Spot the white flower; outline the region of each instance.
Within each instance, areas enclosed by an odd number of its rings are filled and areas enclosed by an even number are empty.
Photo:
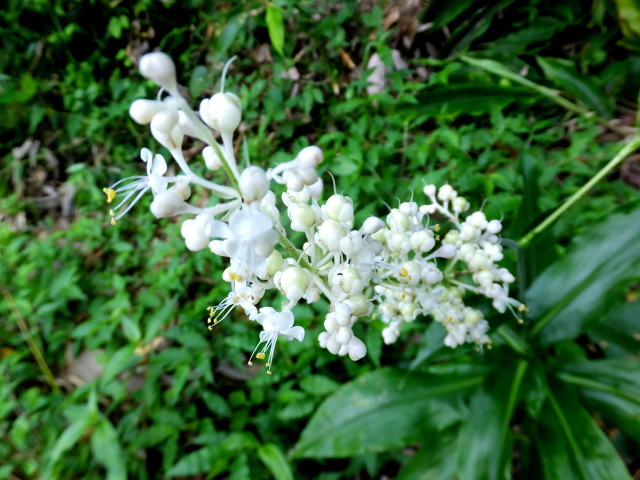
[[[102,189],[107,196],[107,202],[111,203],[118,194],[126,193],[125,197],[117,206],[110,210],[111,220],[112,225],[129,211],[150,188],[155,196],[167,190],[168,181],[163,176],[167,170],[167,164],[163,156],[159,154],[154,155],[147,148],[143,148],[140,155],[142,160],[147,164],[147,176],[140,175],[125,178],[118,181],[110,187]],[[136,194],[136,192],[139,192],[128,205],[124,211],[116,213],[120,208]]]
[[[235,211],[229,220],[229,230],[220,236],[228,239],[225,244],[225,249],[232,261],[239,264],[252,274],[264,278],[266,274],[266,259],[271,255],[278,240],[278,233],[273,229],[274,225],[270,217],[261,211],[255,203]],[[249,280],[249,278],[238,278],[234,280]]]
[[[293,314],[289,311],[278,312],[270,307],[262,307],[260,312],[256,317],[256,321],[263,326],[263,330],[260,334],[260,340],[258,344],[255,348],[247,364],[252,365],[252,359],[254,355],[259,359],[264,359],[268,352],[268,357],[266,365],[268,374],[272,373],[270,368],[273,362],[274,349],[278,336],[290,341],[294,338],[302,342],[305,333],[303,328],[299,326],[294,326],[294,319]],[[261,345],[263,345],[262,349],[256,354]]]
[[[234,289],[217,307],[208,307],[209,313],[208,323],[216,324],[225,319],[235,306],[241,306],[244,310],[246,315],[252,320],[256,319],[257,310],[254,304],[258,296],[251,287],[243,286]],[[209,331],[214,327],[209,325]]]

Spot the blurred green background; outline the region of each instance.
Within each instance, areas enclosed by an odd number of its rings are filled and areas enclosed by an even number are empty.
[[[245,365],[259,334],[239,313],[211,333],[206,328],[207,306],[223,299],[229,287],[221,280],[223,261],[207,252],[191,253],[184,247],[178,219],[153,219],[145,197],[116,227],[111,227],[102,188],[121,178],[141,173],[140,148],[162,151],[145,128],[128,118],[131,101],[155,96],[156,88],[136,72],[139,56],[159,48],[174,57],[183,91],[194,106],[215,91],[224,61],[237,54],[225,85],[239,96],[245,109],[237,146],[245,141],[253,163],[266,167],[292,158],[299,149],[313,143],[325,150],[324,169],[335,176],[339,191],[354,198],[359,221],[413,195],[418,199],[425,183],[450,183],[490,218],[503,218],[505,239],[519,240],[598,172],[637,132],[637,99],[640,88],[640,6],[633,0],[580,2],[447,0],[273,1],[7,1],[0,17],[0,246],[0,479],[318,478],[331,479],[637,478],[640,467],[640,391],[638,282],[640,278],[640,156],[634,153],[525,249],[511,248],[505,264],[519,275],[517,296],[531,308],[522,326],[506,314],[491,317],[493,349],[479,353],[470,348],[447,349],[442,331],[425,318],[406,326],[397,344],[384,347],[379,334],[384,325],[373,318],[358,333],[368,346],[368,356],[356,364],[317,347],[327,304],[297,306],[295,319],[308,330],[304,342],[279,343],[273,376]],[[187,142],[186,155],[195,164],[202,146]]]

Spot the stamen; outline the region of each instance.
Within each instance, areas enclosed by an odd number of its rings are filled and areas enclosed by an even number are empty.
[[[116,195],[116,193],[114,189],[110,188],[103,188],[103,192],[107,195],[107,202],[110,203],[112,202]]]

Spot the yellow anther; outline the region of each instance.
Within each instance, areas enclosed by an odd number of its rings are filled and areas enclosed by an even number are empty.
[[[259,359],[263,359],[265,358],[265,354],[263,353],[259,353],[255,356]]]
[[[208,328],[208,330],[213,330],[213,326],[209,325]]]
[[[270,367],[270,363],[267,362],[265,365],[266,367]]]
[[[116,215],[116,214],[113,209],[110,209],[109,211],[109,215],[113,217],[117,216]]]
[[[436,235],[435,238],[436,241],[440,241],[440,235]]]
[[[110,203],[112,202],[116,195],[116,191],[114,189],[110,188],[103,188],[103,192],[107,195],[107,202]]]
[[[208,306],[207,309],[208,311],[212,311],[215,309],[211,306]]]
[[[207,323],[211,323],[212,319],[210,317],[207,319]]]
[[[229,276],[230,279],[234,281],[242,281],[243,277],[235,273],[231,273]]]
[[[272,373],[272,371],[271,370],[267,370],[267,374],[271,375]]]
[[[518,311],[520,312],[524,312],[528,311],[528,308],[523,304],[522,304],[518,307]]]
[[[439,232],[441,228],[439,224],[436,224],[434,227],[435,232]]]
[[[517,320],[519,324],[523,324],[524,322],[525,321],[521,318],[518,318]]]
[[[110,222],[112,226],[113,225],[116,225],[117,222],[116,222],[115,218],[112,217]]]
[[[407,270],[406,268],[402,268],[401,270],[400,277],[404,277],[403,278],[408,276],[409,275]]]
[[[214,324],[216,324],[220,321],[219,320],[218,318],[214,318],[213,321]]]
[[[249,361],[248,360],[248,365],[251,366],[253,365],[253,362]]]

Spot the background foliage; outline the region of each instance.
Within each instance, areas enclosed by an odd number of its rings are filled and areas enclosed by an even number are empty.
[[[639,156],[633,155],[549,229],[507,259],[519,273],[519,296],[530,308],[522,326],[507,315],[491,318],[494,348],[483,352],[443,347],[440,326],[415,321],[394,346],[382,346],[379,321],[370,319],[367,357],[357,364],[332,356],[315,345],[323,320],[324,306],[299,306],[295,316],[309,330],[303,344],[280,345],[273,377],[245,365],[258,333],[239,316],[211,333],[205,328],[206,306],[226,296],[220,261],[206,253],[187,253],[174,220],[153,220],[144,200],[115,228],[110,228],[101,188],[114,180],[140,171],[139,148],[153,145],[150,136],[127,117],[131,100],[154,95],[155,88],[136,73],[136,60],[147,51],[162,49],[177,59],[179,80],[194,103],[214,91],[221,67],[230,56],[238,55],[226,84],[241,97],[246,115],[241,130],[254,163],[265,166],[289,158],[301,147],[314,143],[325,149],[325,168],[337,177],[338,189],[357,200],[359,219],[385,212],[385,204],[420,194],[423,184],[449,182],[491,218],[504,218],[505,239],[518,240],[589,179],[635,134],[640,71],[640,11],[634,2],[448,1],[273,2],[26,1],[9,0],[0,20],[0,94],[1,114],[0,223],[0,318],[0,478],[304,478],[627,478],[637,470],[640,432],[639,306],[636,293],[640,272]],[[385,89],[368,94],[368,64],[375,53],[386,68]]]

